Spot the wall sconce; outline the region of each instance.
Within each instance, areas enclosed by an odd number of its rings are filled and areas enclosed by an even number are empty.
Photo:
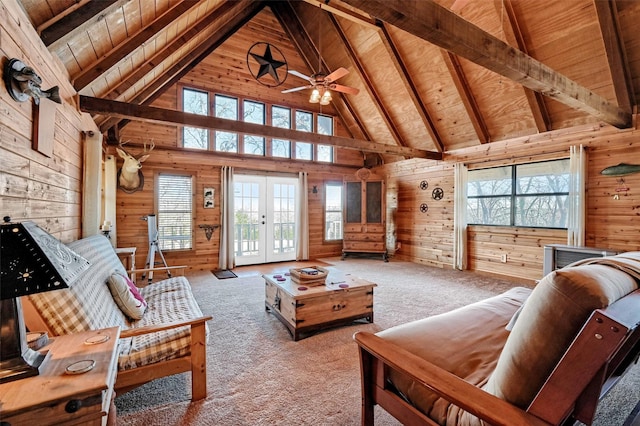
[[[61,104],[62,102],[59,93],[59,87],[55,86],[47,90],[42,90],[40,86],[43,83],[41,77],[37,75],[33,68],[27,66],[17,58],[12,58],[6,65],[4,71],[4,79],[7,90],[12,98],[19,102],[23,102],[32,97],[37,106],[40,102],[40,98],[47,98],[54,102]]]

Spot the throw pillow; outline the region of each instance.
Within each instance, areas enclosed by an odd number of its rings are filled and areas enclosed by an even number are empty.
[[[133,282],[129,278],[118,273],[114,273],[109,277],[108,286],[110,291],[116,303],[125,315],[131,319],[136,320],[141,319],[147,307],[147,303],[146,302]]]

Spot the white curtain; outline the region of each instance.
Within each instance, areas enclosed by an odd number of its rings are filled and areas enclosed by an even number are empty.
[[[570,166],[568,223],[567,244],[574,246],[585,246],[586,207],[586,199],[587,153],[585,147],[582,145],[570,147]]]
[[[308,192],[307,188],[308,184],[308,172],[299,172],[298,193],[298,204],[296,222],[296,260],[309,260],[309,227],[308,196]]]
[[[232,269],[235,265],[234,250],[234,195],[233,168],[228,166],[223,166],[221,170],[221,192],[220,198],[221,206],[221,225],[220,240],[219,263],[219,269],[224,270]]]
[[[454,167],[454,241],[453,254],[454,268],[460,270],[465,270],[467,267],[467,230],[466,219],[467,201],[466,197],[467,183],[467,167],[461,163],[456,163]]]

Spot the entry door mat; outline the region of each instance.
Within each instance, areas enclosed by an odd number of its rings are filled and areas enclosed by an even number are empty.
[[[237,276],[235,273],[230,270],[213,270],[212,273],[219,279],[223,279],[236,278]]]

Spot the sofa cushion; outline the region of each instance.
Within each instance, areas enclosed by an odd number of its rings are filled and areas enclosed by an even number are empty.
[[[127,317],[133,320],[137,320],[141,319],[147,307],[147,303],[140,293],[138,289],[135,285],[129,278],[118,273],[112,273],[108,281],[108,287],[117,305]]]
[[[108,278],[115,272],[126,276],[126,271],[108,239],[100,234],[69,243],[68,247],[89,261],[91,266],[79,275],[69,288],[36,294],[28,296],[29,300],[41,314],[49,329],[56,335],[61,335],[116,326],[127,328],[128,320],[116,304],[107,286]]]
[[[377,333],[380,338],[390,341],[477,386],[483,386],[494,369],[501,350],[509,334],[505,327],[532,290],[521,287],[516,287],[500,295],[442,314],[394,327]],[[397,389],[410,403],[441,424],[445,423],[451,404],[402,374],[392,371],[390,375],[391,381]]]
[[[140,289],[141,294],[147,303],[147,309],[142,319],[131,324],[131,328],[135,328],[169,323],[191,319],[203,316],[202,312],[191,292],[190,284],[185,277],[179,276],[156,282]],[[190,328],[187,326],[123,339],[120,344],[119,368],[124,369],[134,368],[164,360],[176,358],[190,353]]]
[[[562,269],[548,274],[535,288],[522,309],[500,356],[495,369],[484,389],[489,392],[523,409],[527,408],[584,324],[593,310],[604,308],[637,288],[637,284],[634,278],[618,269],[602,265],[593,264]]]

